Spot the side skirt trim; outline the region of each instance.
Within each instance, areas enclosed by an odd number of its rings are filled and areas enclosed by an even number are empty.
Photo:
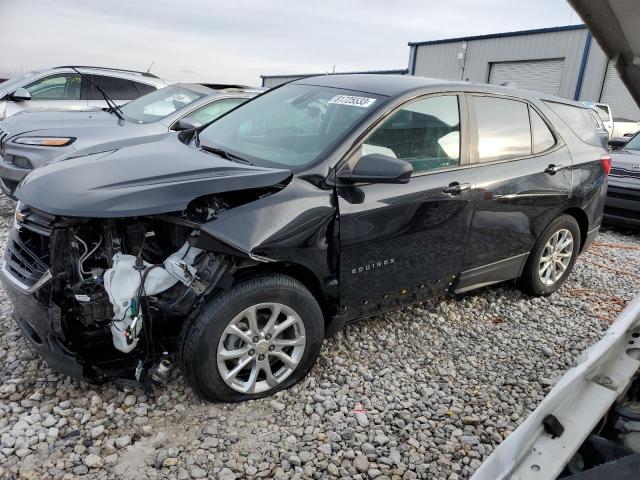
[[[462,293],[474,289],[512,279],[519,277],[529,255],[528,252],[462,272],[461,272],[452,288],[454,293]]]

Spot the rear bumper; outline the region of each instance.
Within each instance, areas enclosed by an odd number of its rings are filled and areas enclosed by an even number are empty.
[[[62,341],[61,314],[60,308],[51,302],[51,283],[46,279],[36,288],[25,288],[4,266],[4,261],[0,273],[0,278],[6,293],[13,305],[13,317],[23,334],[37,354],[41,356],[51,369],[80,380],[83,376],[83,369],[75,354],[67,349]]]
[[[609,185],[604,209],[604,221],[609,224],[632,228],[640,228],[640,189],[635,189],[623,188]]]

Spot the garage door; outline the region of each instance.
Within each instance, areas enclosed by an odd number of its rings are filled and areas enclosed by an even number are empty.
[[[563,71],[564,59],[555,59],[551,60],[521,61],[490,63],[489,84],[501,85],[508,82],[517,88],[529,90],[555,95],[559,94]]]
[[[610,104],[614,118],[625,118],[633,120],[640,120],[640,110],[620,78],[613,64],[609,63],[606,71],[600,102]]]

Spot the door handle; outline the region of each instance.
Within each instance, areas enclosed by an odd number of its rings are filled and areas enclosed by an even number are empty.
[[[465,183],[453,182],[446,186],[442,188],[443,193],[447,193],[452,195],[456,195],[471,189],[471,183]]]
[[[562,170],[566,168],[566,167],[562,165],[558,165],[550,164],[544,171],[545,173],[550,175],[554,175]]]

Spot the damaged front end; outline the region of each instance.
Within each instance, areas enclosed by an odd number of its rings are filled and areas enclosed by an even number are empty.
[[[204,251],[197,247],[201,224],[215,218],[216,213],[227,208],[227,204],[212,195],[195,200],[180,215],[159,215],[106,219],[53,216],[24,204],[18,204],[15,222],[9,237],[0,276],[14,306],[14,317],[31,344],[52,368],[73,377],[99,381],[117,378],[141,380],[147,376],[163,377],[176,355],[182,328],[199,310],[204,300],[218,285],[223,275],[233,269],[238,257]]]

